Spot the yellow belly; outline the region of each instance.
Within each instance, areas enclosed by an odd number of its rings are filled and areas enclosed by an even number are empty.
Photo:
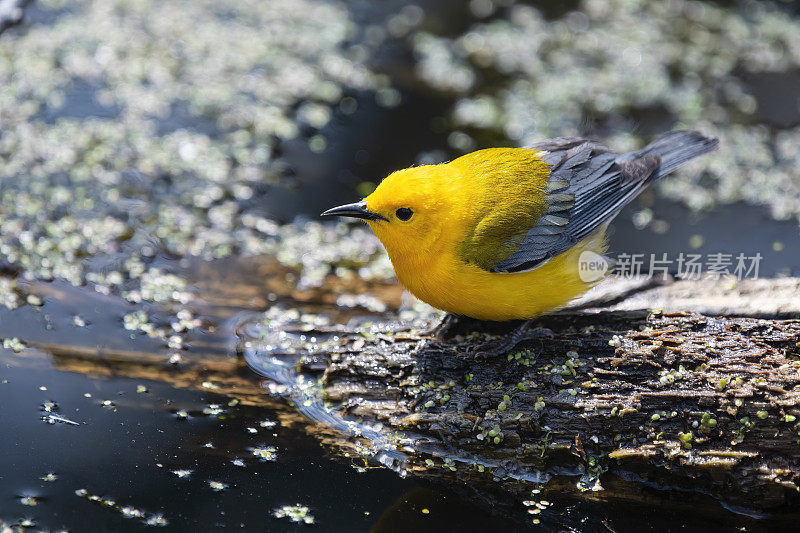
[[[393,261],[398,280],[413,294],[430,305],[450,313],[469,316],[477,319],[498,321],[533,318],[561,307],[585,292],[600,280],[583,281],[579,271],[579,257],[586,251],[602,254],[606,251],[605,225],[596,232],[565,252],[553,258],[534,270],[516,273],[493,273],[459,261],[454,254],[445,254],[429,262],[412,266]]]

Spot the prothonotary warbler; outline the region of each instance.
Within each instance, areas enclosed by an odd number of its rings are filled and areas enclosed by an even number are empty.
[[[677,131],[664,136],[640,150],[618,155],[598,143],[579,138],[556,138],[524,148],[492,148],[475,151],[444,164],[418,166],[390,173],[363,201],[335,207],[322,214],[363,218],[386,248],[399,282],[418,298],[451,314],[496,321],[533,318],[567,304],[603,278],[581,272],[581,259],[601,256],[607,249],[606,231],[610,221],[647,186],[694,158],[716,149],[718,141],[692,131]]]

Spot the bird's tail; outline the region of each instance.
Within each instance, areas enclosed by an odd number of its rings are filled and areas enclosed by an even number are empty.
[[[623,160],[633,160],[645,156],[652,155],[659,156],[661,160],[658,170],[649,177],[648,182],[654,181],[672,172],[684,164],[693,159],[716,149],[719,143],[718,139],[707,137],[695,131],[684,130],[668,133],[640,150],[626,154]]]

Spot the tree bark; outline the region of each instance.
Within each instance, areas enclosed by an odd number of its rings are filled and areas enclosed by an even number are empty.
[[[624,312],[568,313],[542,318],[535,326],[551,330],[547,337],[538,329],[507,355],[482,360],[466,355],[484,340],[462,336],[468,331],[503,333],[510,325],[483,323],[460,323],[461,334],[448,341],[428,340],[408,332],[339,328],[283,328],[283,343],[274,343],[267,333],[244,348],[250,366],[296,389],[298,377],[305,388],[295,403],[305,403],[307,414],[335,427],[342,420],[356,421],[375,449],[400,450],[404,457],[383,453],[398,468],[440,478],[443,467],[477,483],[502,479],[504,489],[530,490],[530,482],[550,482],[572,490],[577,497],[593,499],[610,475],[653,486],[707,493],[731,505],[764,510],[797,501],[800,472],[800,320],[766,320],[747,318],[713,318],[694,313]],[[263,361],[299,356],[297,374],[272,375]],[[611,483],[602,498],[643,499],[627,484]],[[313,408],[314,396],[326,403],[324,410]],[[308,383],[319,383],[319,392],[310,393]]]

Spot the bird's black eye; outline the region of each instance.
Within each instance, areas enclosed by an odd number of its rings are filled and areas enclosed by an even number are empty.
[[[399,220],[403,221],[407,221],[412,217],[413,213],[412,209],[406,208],[400,208],[396,210],[396,215]]]

